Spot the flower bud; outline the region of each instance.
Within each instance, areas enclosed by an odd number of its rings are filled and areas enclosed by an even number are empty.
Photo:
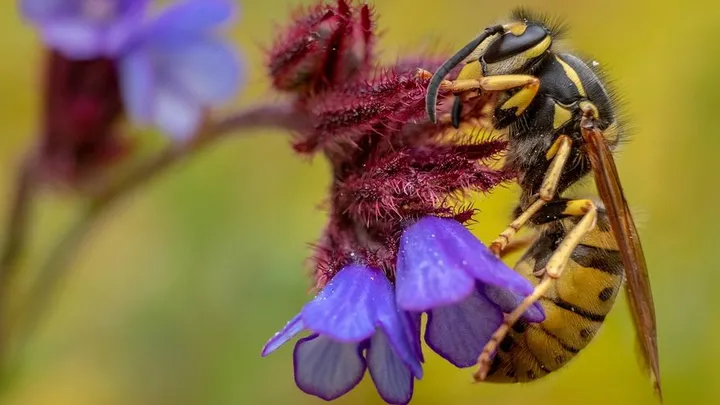
[[[313,93],[335,85],[353,80],[373,64],[374,22],[372,11],[367,4],[357,6],[344,0],[338,0],[336,4],[319,4],[299,12],[290,25],[284,29],[275,41],[269,53],[268,67],[274,87],[279,90],[304,94]]]
[[[123,113],[123,107],[120,95],[117,70],[114,63],[108,59],[71,60],[54,51],[50,51],[47,63],[47,71],[44,100],[45,120],[43,127],[43,138],[41,149],[43,176],[50,180],[68,183],[77,181],[101,166],[109,164],[126,154],[129,150],[130,145],[127,140],[120,137],[116,127]]]

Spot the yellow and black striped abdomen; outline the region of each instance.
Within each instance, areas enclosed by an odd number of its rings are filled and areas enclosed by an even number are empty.
[[[602,208],[598,213],[597,226],[587,234],[573,252],[564,272],[547,294],[539,301],[546,313],[546,320],[539,324],[531,324],[521,320],[514,325],[512,330],[499,346],[487,381],[498,382],[526,382],[536,379],[562,367],[592,340],[612,306],[623,281],[624,270],[618,248],[609,226],[605,212]],[[514,268],[536,285],[541,281],[534,273],[543,268],[559,243],[579,219],[565,218],[544,226],[541,235]]]

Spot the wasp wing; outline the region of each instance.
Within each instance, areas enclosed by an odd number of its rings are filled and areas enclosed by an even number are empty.
[[[582,131],[588,153],[593,169],[596,186],[607,211],[613,233],[619,246],[626,273],[626,289],[643,359],[650,373],[654,388],[660,399],[662,398],[660,380],[655,311],[646,262],[636,227],[624,195],[612,154],[601,131],[593,125],[583,125]]]

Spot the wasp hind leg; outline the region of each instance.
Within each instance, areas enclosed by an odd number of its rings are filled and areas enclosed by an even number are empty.
[[[571,138],[565,135],[560,135],[546,154],[546,158],[552,161],[547,171],[539,192],[538,199],[518,216],[490,245],[490,249],[496,256],[500,257],[518,231],[550,201],[554,199],[559,181],[565,165],[570,155],[572,143]]]
[[[486,378],[492,362],[492,355],[496,350],[511,328],[524,313],[532,305],[548,292],[555,280],[561,277],[571,254],[580,243],[584,236],[595,227],[597,218],[597,206],[590,200],[569,200],[564,202],[565,206],[561,213],[564,216],[581,216],[580,221],[568,233],[551,256],[546,265],[535,275],[543,278],[530,295],[523,300],[521,304],[510,313],[506,315],[503,323],[493,334],[490,340],[485,346],[478,359],[478,369],[474,375],[475,381],[480,381]],[[557,208],[554,204],[546,208],[552,211],[549,215],[557,215]],[[542,211],[537,215],[544,215]]]

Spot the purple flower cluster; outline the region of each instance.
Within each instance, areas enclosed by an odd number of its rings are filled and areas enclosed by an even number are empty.
[[[503,315],[516,307],[522,298],[532,292],[533,286],[520,275],[507,267],[461,224],[453,219],[428,216],[409,226],[402,235],[396,270],[397,277],[394,287],[382,271],[359,263],[349,265],[338,272],[311,302],[266,344],[261,354],[265,357],[303,330],[309,330],[311,335],[296,342],[294,354],[295,379],[298,387],[307,393],[328,400],[340,397],[357,385],[367,368],[381,397],[390,404],[407,404],[412,396],[414,380],[421,378],[423,357],[420,344],[420,316],[424,311],[428,317],[424,340],[431,349],[457,367],[466,367],[474,365],[485,344],[502,321]],[[531,323],[544,321],[543,309],[537,304],[523,315]]]
[[[123,115],[136,125],[156,127],[175,140],[185,141],[198,132],[209,108],[232,97],[237,91],[243,77],[240,59],[215,31],[235,13],[232,3],[225,0],[186,0],[175,3],[156,13],[150,13],[149,0],[20,0],[20,8],[25,18],[36,26],[49,52],[46,83],[43,155],[50,172],[67,171],[66,177],[75,177],[91,170],[128,148],[115,129]]]
[[[285,30],[280,30],[268,54],[268,71],[276,89],[290,95],[297,113],[310,118],[312,126],[295,134],[294,150],[302,154],[322,154],[331,163],[332,179],[328,200],[329,220],[315,248],[313,273],[319,294],[267,343],[261,354],[265,357],[303,331],[310,333],[296,343],[293,358],[296,384],[303,392],[333,401],[353,389],[368,371],[381,397],[390,404],[407,404],[412,398],[414,382],[422,378],[421,314],[427,318],[424,340],[429,348],[458,368],[472,366],[503,319],[534,289],[530,282],[498,260],[465,226],[475,212],[457,201],[469,191],[486,192],[514,175],[487,165],[506,147],[506,142],[453,133],[448,123],[430,124],[425,117],[424,100],[429,78],[417,68],[436,69],[442,60],[432,55],[401,56],[395,64],[383,67],[375,57],[376,13],[363,1],[338,0],[334,2],[320,1],[298,12]],[[535,304],[522,315],[528,323],[544,321],[542,308]],[[481,121],[483,98],[475,100]]]
[[[277,334],[268,343],[262,351],[264,357],[304,329],[311,331],[310,336],[302,339],[295,346],[294,358],[296,383],[303,390],[327,400],[336,398],[346,393],[359,383],[367,368],[381,396],[389,403],[406,403],[411,398],[414,378],[422,378],[421,355],[416,339],[419,325],[397,309],[393,287],[380,270],[361,265],[350,265],[341,270],[313,300]]]
[[[231,17],[234,8],[230,2],[222,0],[188,0],[172,5],[156,16],[148,16],[148,0],[21,0],[21,9],[25,17],[37,26],[46,45],[71,60],[85,60],[103,58],[115,61],[118,71],[124,106],[130,117],[137,123],[155,125],[176,139],[187,139],[201,124],[204,109],[216,103],[229,99],[237,90],[241,76],[240,64],[232,49],[212,32]]]

